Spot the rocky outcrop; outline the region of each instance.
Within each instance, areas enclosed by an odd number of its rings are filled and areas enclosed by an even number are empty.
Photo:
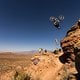
[[[64,64],[65,62],[74,61],[75,61],[76,65],[76,67],[79,73],[80,73],[80,56],[79,58],[80,54],[80,20],[78,20],[76,24],[72,26],[73,27],[69,30],[68,31],[66,35],[62,41],[61,39],[61,46],[63,50],[64,54],[62,55]]]
[[[67,60],[69,58],[74,61],[75,59],[74,52],[74,48],[79,47],[80,43],[80,22],[79,21],[74,25],[72,27],[67,33],[63,40],[61,40],[61,46],[65,55],[67,56]],[[76,53],[75,54],[76,56]]]

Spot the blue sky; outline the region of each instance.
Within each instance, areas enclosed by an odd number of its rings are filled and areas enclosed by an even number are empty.
[[[60,41],[65,35],[67,30],[77,21],[80,16],[80,0],[0,0],[0,51],[22,51],[31,50],[35,50],[39,48],[50,49],[50,50],[55,49],[59,47],[59,45],[56,45],[55,40],[56,39],[58,39]],[[65,19],[64,20],[61,24],[61,29],[57,29],[53,26],[49,20],[50,16],[58,16],[60,15],[64,15]]]

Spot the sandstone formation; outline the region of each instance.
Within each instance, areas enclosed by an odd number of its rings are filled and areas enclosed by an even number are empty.
[[[64,53],[61,57],[64,59],[61,59],[63,63],[73,61],[75,61],[75,64],[78,71],[80,74],[80,20],[78,20],[75,25],[72,26],[70,30],[69,29],[66,35],[62,41],[61,39],[61,46],[63,50]]]

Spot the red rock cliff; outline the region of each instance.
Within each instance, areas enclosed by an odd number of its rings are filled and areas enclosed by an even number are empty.
[[[62,55],[63,59],[63,62],[67,62],[71,60],[71,61],[75,61],[76,65],[76,67],[79,73],[80,73],[80,56],[79,58],[80,50],[80,21],[79,19],[76,23],[76,24],[73,25],[70,30],[67,31],[66,35],[63,39],[62,41],[61,39],[61,46],[63,50],[64,54]]]

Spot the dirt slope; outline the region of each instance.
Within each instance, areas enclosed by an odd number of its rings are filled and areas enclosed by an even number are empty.
[[[35,66],[34,61],[32,63],[28,69],[27,71],[25,68],[25,73],[28,74],[30,74],[31,75],[33,80],[39,80],[37,79],[42,80],[60,80],[58,79],[57,78],[58,73],[62,70],[63,65],[59,60],[59,55],[55,55],[51,53],[46,53],[48,54],[42,54],[38,56],[38,55],[33,57],[32,60],[36,59],[40,59],[40,60]],[[61,54],[61,53],[60,52],[60,54]],[[61,76],[60,77],[61,79]]]

